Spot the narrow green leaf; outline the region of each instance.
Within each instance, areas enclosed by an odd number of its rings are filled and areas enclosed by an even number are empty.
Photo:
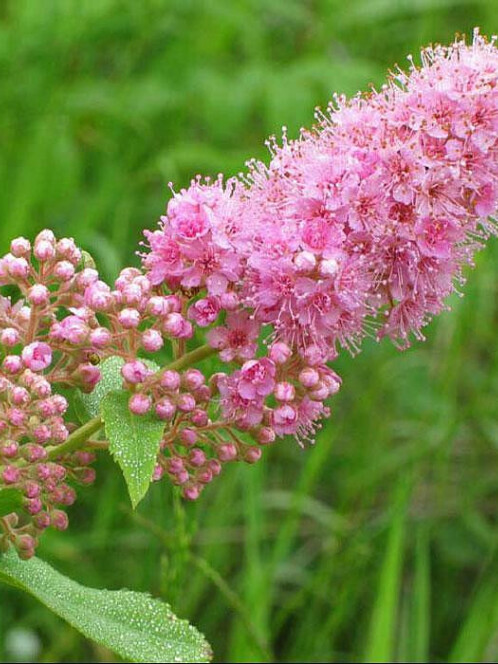
[[[153,414],[138,416],[131,413],[128,407],[128,403],[130,396],[129,392],[121,390],[109,392],[102,401],[101,412],[104,423],[106,436],[109,441],[109,449],[120,466],[125,478],[133,507],[137,505],[147,492],[152,476],[165,424]]]
[[[476,662],[489,661],[487,650],[496,638],[498,627],[498,554],[495,554],[486,572],[482,577],[476,589],[475,594],[457,638],[448,658],[448,662],[454,663],[461,662]]]
[[[23,502],[23,495],[21,491],[17,489],[13,488],[6,488],[0,490],[0,517],[1,517],[16,511],[22,506]]]
[[[101,373],[101,379],[94,389],[91,393],[86,393],[78,392],[78,415],[83,422],[100,414],[100,409],[101,403],[106,394],[114,390],[118,390],[122,388],[123,380],[121,374],[121,369],[124,363],[123,359],[117,356],[112,356],[103,361],[99,366]]]
[[[393,661],[395,646],[395,639],[398,629],[398,610],[400,602],[400,593],[403,564],[405,532],[405,519],[408,489],[406,478],[398,487],[394,500],[395,513],[393,517],[386,548],[378,585],[378,590],[371,617],[369,635],[364,660],[372,662],[386,662]]]
[[[0,580],[21,588],[35,597],[87,637],[111,649],[127,661],[140,662],[208,662],[211,658],[210,646],[198,631],[186,621],[176,618],[168,605],[146,594],[126,590],[110,591],[85,587],[59,573],[46,563],[36,558],[23,562],[11,551],[0,557]]]

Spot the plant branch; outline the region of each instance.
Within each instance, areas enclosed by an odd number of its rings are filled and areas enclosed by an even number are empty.
[[[84,446],[88,439],[102,427],[103,422],[100,416],[97,416],[87,422],[72,433],[63,444],[56,446],[48,447],[48,458],[52,460],[76,450]]]
[[[172,370],[178,371],[185,368],[193,365],[212,355],[216,354],[218,351],[207,344],[193,350],[183,355],[166,366],[157,373],[161,376],[165,371]]]

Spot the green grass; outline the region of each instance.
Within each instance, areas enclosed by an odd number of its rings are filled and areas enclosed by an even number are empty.
[[[70,531],[45,537],[39,554],[83,584],[113,588],[127,587],[158,593],[205,632],[219,661],[496,661],[498,657],[498,244],[495,240],[478,259],[478,267],[469,277],[465,299],[453,298],[452,307],[428,328],[428,341],[400,354],[388,344],[367,344],[359,358],[341,357],[337,367],[345,382],[314,448],[302,452],[290,439],[272,448],[258,465],[229,468],[194,506],[180,503],[165,483],[157,484],[133,515],[121,477],[110,461],[99,462],[97,487],[83,490],[71,514]],[[106,279],[132,258],[143,228],[154,225],[168,196],[167,181],[183,187],[194,174],[238,173],[248,156],[264,156],[263,138],[287,125],[291,134],[312,121],[313,106],[326,103],[333,91],[351,93],[382,81],[385,70],[429,41],[450,41],[456,31],[469,33],[476,24],[488,35],[497,31],[496,0],[188,0],[6,0],[0,4],[0,215],[0,249],[16,234],[32,235],[43,226],[73,236],[100,260]],[[37,634],[41,643],[39,662],[112,661],[112,655],[87,641],[31,599],[4,587],[0,588],[0,661],[15,661],[7,646],[12,629],[22,627]]]

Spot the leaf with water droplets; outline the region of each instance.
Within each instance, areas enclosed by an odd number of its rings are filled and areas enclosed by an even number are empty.
[[[0,517],[4,516],[13,512],[15,512],[22,507],[23,501],[23,496],[22,492],[18,489],[12,488],[5,488],[0,490]]]
[[[151,481],[164,429],[164,423],[155,414],[135,415],[130,412],[128,405],[130,393],[126,391],[110,391],[102,400],[101,412],[104,423],[106,436],[109,441],[109,449],[119,465],[125,478],[133,507],[136,507],[147,491]]]
[[[123,380],[121,373],[121,369],[124,364],[124,360],[120,357],[116,356],[111,356],[103,361],[99,366],[101,373],[101,378],[91,393],[83,393],[78,390],[77,409],[77,413],[82,421],[96,417],[100,414],[101,403],[106,394],[114,390],[118,390],[122,388]]]
[[[84,635],[111,649],[127,661],[140,662],[210,662],[211,650],[203,635],[187,622],[176,617],[168,605],[146,594],[126,590],[110,591],[85,587],[59,573],[46,563],[36,558],[22,562],[12,549],[6,554],[0,556],[0,580],[20,588],[31,594]]]
[[[123,384],[123,379],[120,371],[125,363],[121,357],[117,356],[111,356],[102,361],[99,367],[101,374],[101,378],[91,393],[84,393],[77,389],[76,408],[77,415],[83,423],[84,422],[101,414],[101,404],[104,397],[111,391],[120,390]],[[152,372],[157,372],[161,368],[158,364],[151,360],[147,359],[142,360]]]

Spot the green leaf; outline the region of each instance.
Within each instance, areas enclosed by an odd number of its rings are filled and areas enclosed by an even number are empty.
[[[132,414],[128,407],[130,393],[123,390],[109,392],[102,401],[101,412],[104,423],[106,436],[109,441],[109,449],[120,466],[125,478],[133,507],[137,505],[147,492],[152,476],[164,428],[164,423],[151,413],[139,416]]]
[[[22,506],[23,502],[23,495],[21,491],[17,489],[13,488],[6,488],[0,490],[0,517],[2,517],[13,512],[17,511]]]
[[[121,369],[125,362],[121,357],[115,356],[111,356],[103,361],[99,366],[101,373],[101,379],[97,384],[92,392],[88,393],[77,391],[76,408],[78,417],[84,422],[88,419],[98,416],[101,412],[101,404],[104,397],[111,391],[120,390],[123,384],[123,379],[121,373]],[[160,366],[153,361],[148,359],[143,359],[143,361],[151,370],[155,372],[159,370]]]
[[[31,594],[84,635],[111,649],[127,661],[140,662],[208,662],[211,658],[210,646],[199,632],[185,620],[178,619],[167,604],[146,594],[126,590],[112,591],[85,587],[59,573],[41,559],[33,558],[28,561],[21,561],[13,550],[0,557],[0,580],[20,588]]]
[[[123,359],[117,356],[112,356],[103,361],[99,366],[101,373],[101,379],[92,392],[88,393],[78,392],[78,415],[83,422],[100,414],[101,403],[106,394],[114,390],[118,390],[122,388],[123,380],[121,373],[121,369],[124,363]]]

